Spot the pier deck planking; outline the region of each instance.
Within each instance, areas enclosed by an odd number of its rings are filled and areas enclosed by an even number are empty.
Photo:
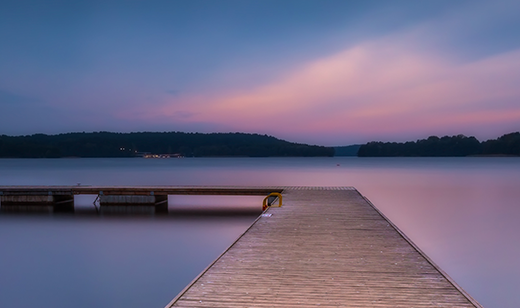
[[[76,186],[0,186],[0,195],[70,195],[89,194],[96,195],[101,192],[105,195],[148,195],[152,194],[163,195],[266,195],[272,192],[279,192],[283,191],[284,187],[276,186],[263,187],[231,186],[99,186],[80,185]]]
[[[166,307],[482,307],[460,288],[373,206],[353,188],[301,188],[286,188],[283,193],[283,206],[279,208],[270,208],[253,225],[212,264],[170,303]]]

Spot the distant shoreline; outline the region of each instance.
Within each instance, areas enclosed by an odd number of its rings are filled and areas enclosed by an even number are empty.
[[[240,157],[382,157],[520,157],[520,132],[510,133],[497,138],[481,142],[474,137],[467,137],[463,135],[438,137],[434,136],[419,140],[399,143],[374,141],[364,144],[330,147],[290,142],[266,135],[242,133],[195,133],[173,132],[138,132],[130,133],[96,132],[87,133],[83,132],[52,135],[38,134],[22,136],[14,136],[0,135],[0,158],[103,158],[146,157],[156,159],[183,157],[220,157],[225,158]]]
[[[370,142],[361,146],[356,154],[360,157],[461,157],[478,156],[483,157],[512,156],[520,156],[520,132],[514,132],[502,136],[498,138],[480,142],[474,136],[468,137],[462,135],[438,137],[436,136],[431,136],[426,139],[422,139],[415,141],[410,141],[402,143],[390,142]]]
[[[335,150],[331,147],[294,143],[266,135],[239,133],[211,133],[155,132],[116,133],[110,132],[92,132],[90,133],[70,133],[54,135],[39,134],[24,136],[12,136],[0,135],[0,157],[7,158],[28,158],[97,157],[101,158],[118,157],[227,157],[333,157]]]

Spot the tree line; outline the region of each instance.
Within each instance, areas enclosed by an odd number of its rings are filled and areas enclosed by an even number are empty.
[[[479,155],[486,156],[497,155],[520,156],[520,132],[513,132],[515,133],[506,134],[498,138],[480,142],[474,137],[467,137],[463,135],[438,137],[432,136],[426,139],[401,143],[393,142],[370,142],[361,146],[358,151],[358,156],[363,157],[417,157],[466,156]]]
[[[268,135],[237,133],[213,133],[153,132],[117,133],[109,132],[98,132],[84,133],[69,133],[54,135],[38,134],[22,136],[14,136],[0,135],[0,158],[49,158],[72,157],[133,157],[143,155],[143,153],[158,154],[175,154],[190,157],[196,157],[241,156],[245,157],[292,156],[334,156],[334,148],[288,142]]]

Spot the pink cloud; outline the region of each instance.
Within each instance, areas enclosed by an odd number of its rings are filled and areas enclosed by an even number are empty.
[[[217,93],[204,93],[176,98],[168,101],[158,110],[144,112],[147,120],[214,123],[227,130],[236,131],[269,132],[279,136],[305,141],[305,136],[331,136],[354,135],[383,138],[392,135],[411,135],[410,132],[453,133],[469,132],[478,135],[490,130],[500,131],[501,127],[513,127],[520,122],[520,56],[520,50],[495,56],[471,63],[459,64],[410,47],[405,39],[385,38],[376,41],[363,43],[333,55],[312,61],[278,76],[269,82],[243,89],[233,89]],[[189,114],[189,117],[179,117],[179,114]]]

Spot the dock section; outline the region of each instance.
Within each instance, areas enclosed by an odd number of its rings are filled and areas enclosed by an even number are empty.
[[[283,207],[267,209],[244,234],[175,298],[165,307],[371,307],[481,307],[425,255],[366,199],[351,187],[337,188],[293,188],[283,189]]]
[[[106,209],[143,208],[148,207],[162,213],[168,210],[168,195],[210,195],[265,196],[275,192],[280,193],[285,188],[279,187],[214,186],[79,186],[0,186],[0,210],[5,211],[31,211],[43,209],[59,212],[74,212],[74,195],[97,195],[101,207]]]

